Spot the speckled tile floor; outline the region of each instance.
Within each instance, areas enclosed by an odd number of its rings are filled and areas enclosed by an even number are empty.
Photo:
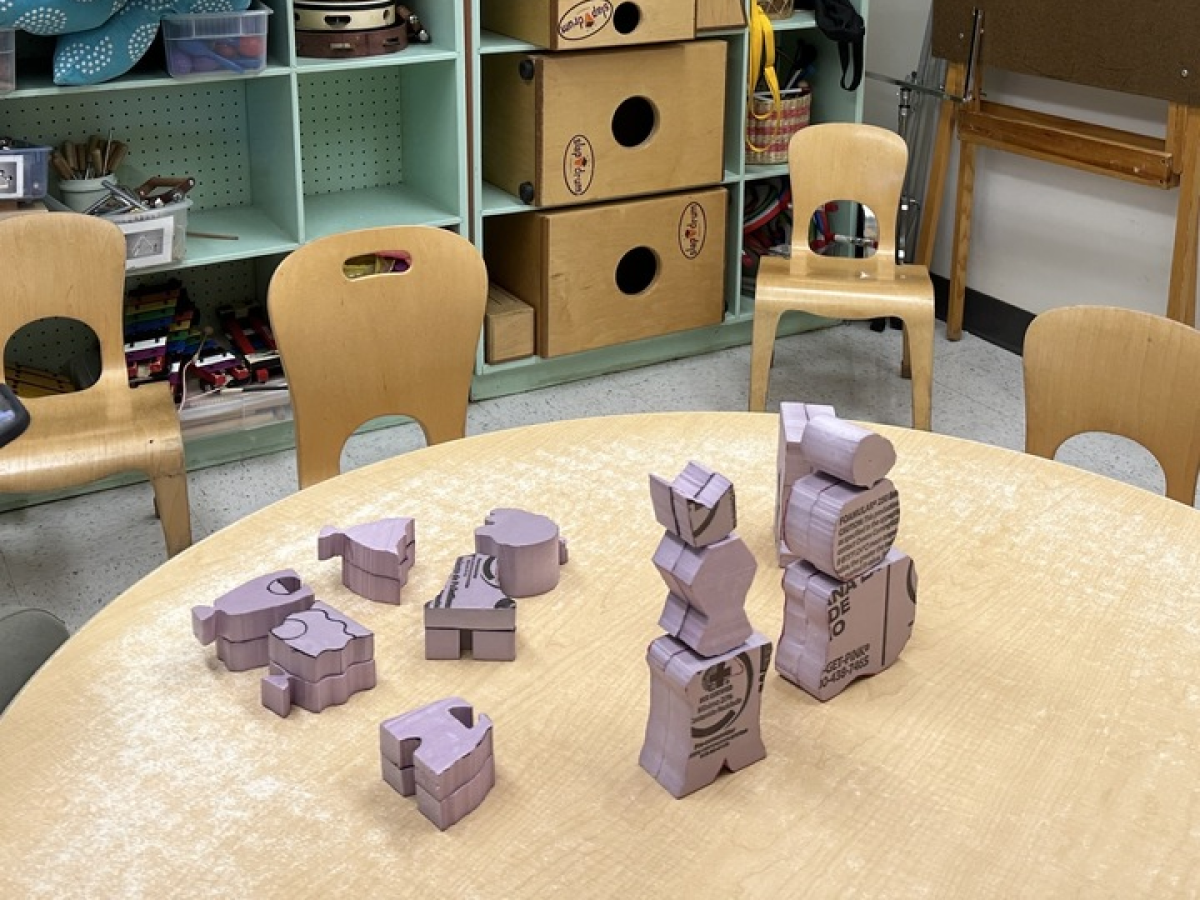
[[[0,600],[51,609],[74,630],[126,588],[165,560],[162,535],[152,511],[152,494],[147,483],[0,514]],[[738,348],[522,394],[471,404],[467,433],[475,434],[550,420],[641,411],[744,410],[748,386],[749,347]],[[911,424],[909,382],[899,379],[900,331],[873,332],[865,323],[852,323],[778,340],[767,407],[776,410],[781,399],[831,403],[845,417],[898,425]],[[935,351],[934,430],[1018,450],[1023,446],[1024,424],[1021,359],[970,335],[952,344],[939,332]],[[193,472],[189,479],[194,537],[198,540],[295,490],[294,454],[285,452]],[[1162,493],[1163,476],[1148,451],[1119,437],[1088,435],[1072,439],[1061,449],[1058,459]],[[411,425],[354,436],[345,450],[343,469],[355,468],[423,445],[419,430]]]

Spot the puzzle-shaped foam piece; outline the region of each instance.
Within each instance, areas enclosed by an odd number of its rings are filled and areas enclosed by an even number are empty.
[[[290,615],[269,634],[270,669],[261,686],[263,704],[282,716],[287,716],[293,704],[317,713],[327,706],[344,703],[354,693],[374,687],[376,682],[373,633],[337,610],[318,602],[311,609]]]
[[[345,530],[329,527],[323,528],[318,537],[318,558],[323,561],[339,555],[342,559],[342,581],[347,588],[357,594],[377,602],[396,604],[401,603],[401,591],[415,562],[415,521],[408,517],[395,517],[357,525]]]
[[[753,630],[744,610],[745,597],[752,583],[757,566],[754,556],[736,534],[702,548],[693,547],[668,531],[663,537],[653,557],[653,562],[670,591],[659,623],[667,632],[680,639],[700,655],[711,656],[726,652],[740,645],[749,638]]]
[[[485,554],[467,554],[457,558],[453,570],[441,592],[432,600],[425,604],[424,623],[426,628],[480,629],[487,630],[513,630],[516,626],[516,603],[500,588],[496,558]]]
[[[725,477],[694,461],[689,462],[672,483],[656,475],[650,474],[650,493],[656,519],[665,529],[694,547],[702,547],[724,539],[736,528],[736,506],[733,486]]]
[[[651,674],[651,703],[644,744],[638,761],[674,797],[682,797],[712,783],[724,768],[735,772],[767,756],[760,732],[761,695],[766,671],[770,666],[772,644],[756,631],[746,643],[718,657],[701,658],[679,640],[666,635],[650,643],[646,656]]]
[[[808,463],[815,469],[857,486],[870,487],[889,474],[896,461],[895,449],[891,442],[883,436],[842,419],[827,416],[814,419],[804,431],[801,440],[801,452]]]
[[[313,590],[303,583],[299,575],[291,568],[255,578],[237,587],[218,598],[212,606],[196,606],[191,609],[193,633],[201,643],[206,645],[216,641],[218,657],[230,671],[240,671],[268,665],[268,634],[290,615],[310,608],[315,602]]]
[[[775,665],[781,675],[822,702],[835,696],[856,679],[881,672],[895,662],[912,633],[917,601],[917,575],[911,558],[894,548],[881,565],[846,583],[832,579],[803,561],[790,565],[784,575],[785,605],[784,625]]]
[[[511,630],[454,629],[425,628],[425,659],[430,660],[446,660],[459,659],[468,652],[476,661],[513,661],[516,657],[516,631]]]
[[[560,537],[558,525],[547,517],[518,509],[501,508],[493,510],[487,517],[484,525],[475,531],[475,552],[497,557],[499,587],[511,598],[535,596],[553,590],[558,584],[560,566],[566,563],[568,557],[566,541]]]
[[[787,545],[794,554],[837,580],[848,580],[877,565],[891,548],[898,532],[900,517],[899,495],[890,480],[883,478],[869,489],[848,484],[820,471],[798,479],[793,486],[784,521],[784,534]]]
[[[404,796],[417,796],[418,810],[441,830],[445,830],[479,806],[494,784],[495,776],[491,719],[482,713],[474,723],[472,706],[461,698],[451,697],[382,722],[379,730],[383,780]]]
[[[809,421],[819,416],[836,416],[833,406],[787,402],[782,402],[780,406],[779,439],[777,454],[777,485],[774,534],[777,543],[780,567],[795,561],[797,557],[788,549],[783,537],[783,520],[790,491],[794,481],[815,471],[801,452],[801,443],[804,431]]]

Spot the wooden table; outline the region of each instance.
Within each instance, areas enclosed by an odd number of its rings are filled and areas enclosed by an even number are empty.
[[[689,413],[572,421],[485,435],[398,457],[296,494],[187,550],[119,597],[64,647],[0,720],[0,897],[406,896],[459,897],[945,896],[950,897],[1189,896],[1200,886],[1200,513],[1151,494],[1042,459],[935,435],[880,427],[896,443],[903,514],[898,544],[918,562],[921,588],[915,634],[896,666],[822,705],[770,673],[763,698],[767,759],[682,800],[673,799],[637,765],[648,704],[647,648],[666,591],[649,559],[662,533],[650,510],[647,473],[673,477],[691,457],[730,476],[738,492],[741,533],[761,563],[747,606],[753,623],[774,641],[781,630],[782,594],[770,551],[777,417],[765,414]],[[325,600],[375,630],[379,686],[317,716],[298,709],[282,720],[259,705],[259,672],[229,673],[191,636],[189,611],[252,576],[294,566]],[[518,659],[512,663],[424,661],[420,606],[435,593],[491,506],[522,505],[558,520],[573,553],[557,591],[519,603]],[[494,718],[497,785],[479,809],[443,834],[381,780],[377,724],[386,718],[457,693]],[[339,560],[316,561],[317,530],[397,514],[417,517],[418,559],[402,607],[375,606],[340,587]]]

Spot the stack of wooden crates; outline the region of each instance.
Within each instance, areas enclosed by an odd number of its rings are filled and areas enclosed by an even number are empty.
[[[696,0],[654,0],[640,3],[566,0],[481,0],[482,27],[545,48],[546,52],[496,55],[483,58],[482,161],[484,179],[535,207],[535,211],[485,219],[483,250],[498,301],[508,294],[534,307],[536,354],[548,358],[719,323],[723,319],[728,193],[723,187],[727,44],[721,39],[696,40]]]

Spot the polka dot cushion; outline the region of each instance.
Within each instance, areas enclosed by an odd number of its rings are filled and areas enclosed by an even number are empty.
[[[53,81],[59,85],[81,85],[102,83],[126,73],[144,54],[156,36],[162,16],[170,14],[217,13],[246,10],[252,0],[127,0],[119,11],[107,21],[92,30],[64,35],[58,40],[53,63]],[[11,0],[0,0],[1,5]]]
[[[15,29],[38,35],[58,35],[89,30],[100,26],[126,5],[127,0],[0,0],[0,28]]]

